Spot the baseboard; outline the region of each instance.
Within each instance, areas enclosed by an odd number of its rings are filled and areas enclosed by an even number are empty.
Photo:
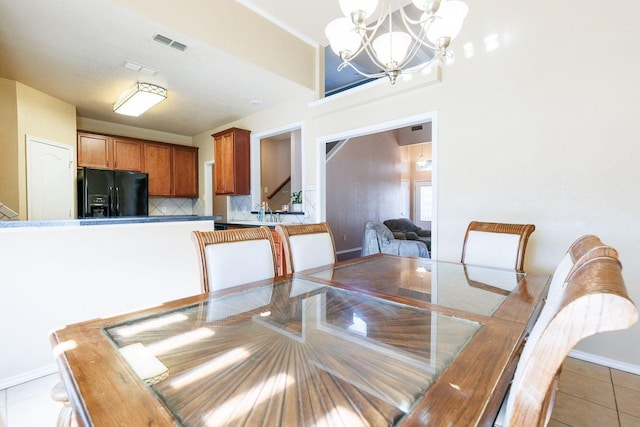
[[[640,375],[640,366],[638,365],[622,362],[616,360],[594,355],[592,354],[576,350],[572,350],[569,354],[569,357],[571,357],[596,364],[623,371],[638,375]]]
[[[57,372],[57,366],[54,364],[48,366],[27,372],[11,377],[0,379],[0,390],[15,386],[44,376],[50,375]]]

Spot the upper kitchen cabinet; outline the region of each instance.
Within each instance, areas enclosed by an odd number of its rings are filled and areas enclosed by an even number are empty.
[[[112,138],[113,144],[113,155],[114,163],[113,168],[117,170],[133,171],[140,172],[144,170],[143,142],[130,139],[115,137]]]
[[[86,167],[108,169],[112,169],[113,158],[111,139],[110,137],[96,134],[77,133],[77,167]]]
[[[194,198],[199,196],[198,159],[198,148],[146,140],[110,135],[103,135],[86,132],[78,132],[77,139],[78,167],[84,167],[144,172],[148,174],[148,195],[154,197],[177,197]]]
[[[191,198],[199,196],[198,187],[198,147],[173,145],[160,143],[144,142],[144,165],[149,177],[149,196],[172,197],[187,197]]]
[[[159,196],[170,197],[174,196],[173,188],[172,160],[173,150],[171,145],[165,144],[144,142],[144,160],[145,168],[144,172],[148,173],[148,188],[149,196]]]
[[[77,163],[78,167],[84,167],[119,170],[134,171],[141,172],[144,168],[143,145],[141,141],[131,139],[88,133],[79,132],[77,135]]]
[[[198,148],[186,146],[173,146],[173,166],[174,188],[174,193],[175,197],[199,197],[198,178]]]
[[[215,165],[215,193],[222,195],[246,195],[250,194],[250,131],[236,128],[231,128],[226,130],[212,135],[214,139]]]

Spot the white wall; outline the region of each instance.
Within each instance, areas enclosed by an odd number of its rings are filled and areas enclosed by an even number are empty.
[[[54,362],[48,337],[49,330],[69,324],[156,305],[168,301],[200,293],[201,289],[196,245],[191,239],[191,230],[213,230],[213,221],[177,222],[87,226],[33,227],[27,228],[0,228],[0,342],[4,343],[0,355],[0,389],[52,372]]]
[[[580,235],[594,233],[619,250],[629,293],[636,302],[640,302],[640,263],[634,262],[639,255],[640,227],[637,223],[640,204],[637,187],[640,171],[636,164],[640,154],[640,85],[636,82],[640,71],[640,44],[631,42],[640,39],[636,18],[640,13],[640,3],[587,1],[575,2],[485,0],[470,3],[470,11],[460,35],[454,42],[455,62],[444,67],[442,82],[433,84],[433,77],[417,77],[411,81],[379,86],[349,98],[309,107],[308,98],[291,102],[194,137],[194,145],[210,144],[210,134],[231,125],[262,132],[299,121],[303,123],[303,185],[322,189],[318,139],[414,115],[437,112],[437,131],[434,135],[435,168],[434,181],[437,188],[437,254],[440,259],[459,261],[466,224],[473,220],[535,223],[536,227],[527,251],[526,268],[552,272],[569,245]],[[630,330],[606,334],[586,340],[579,348],[593,355],[640,370],[640,324]],[[464,44],[473,54],[465,57]]]

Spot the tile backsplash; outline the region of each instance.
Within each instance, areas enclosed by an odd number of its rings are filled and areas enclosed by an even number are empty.
[[[187,215],[204,215],[204,209],[199,199],[183,198],[165,198],[149,197],[149,215],[152,216]]]

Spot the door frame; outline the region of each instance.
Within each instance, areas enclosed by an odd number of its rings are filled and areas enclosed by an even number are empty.
[[[432,122],[432,156],[433,160],[432,167],[432,205],[433,209],[432,224],[432,243],[431,258],[437,259],[437,241],[438,229],[437,225],[438,175],[437,159],[438,155],[438,115],[437,110],[416,115],[401,118],[358,128],[345,130],[337,133],[320,136],[316,138],[316,182],[318,183],[316,221],[326,221],[326,144],[335,141],[374,134],[427,122]]]

